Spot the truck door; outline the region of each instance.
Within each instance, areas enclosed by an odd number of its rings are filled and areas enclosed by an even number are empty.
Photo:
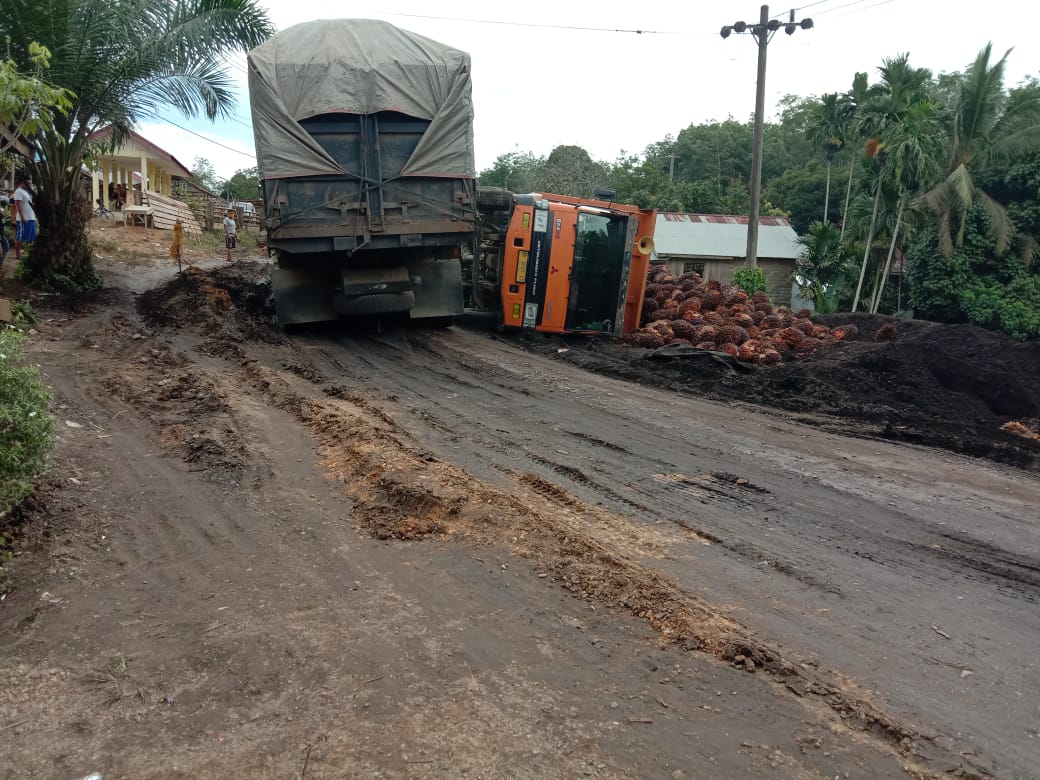
[[[627,282],[629,221],[627,217],[603,212],[582,210],[578,213],[574,258],[570,274],[570,289],[567,303],[566,330],[612,332],[622,324],[615,321]]]

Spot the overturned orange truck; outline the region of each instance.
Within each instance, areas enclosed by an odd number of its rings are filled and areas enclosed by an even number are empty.
[[[268,241],[275,263],[272,274],[276,313],[282,325],[326,321],[353,315],[398,315],[429,325],[448,325],[469,307],[498,313],[500,326],[549,332],[628,333],[638,327],[656,213],[613,203],[610,191],[598,191],[594,200],[542,193],[516,194],[475,185],[470,59],[466,53],[380,21],[343,19],[309,22],[285,29],[248,54],[249,90]]]

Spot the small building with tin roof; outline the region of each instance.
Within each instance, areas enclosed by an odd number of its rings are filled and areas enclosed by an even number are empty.
[[[656,262],[667,264],[675,275],[694,270],[705,278],[731,283],[735,271],[744,266],[746,256],[748,216],[714,215],[666,212],[658,214],[654,238]],[[758,264],[765,275],[769,297],[777,304],[791,305],[794,269],[800,254],[796,232],[786,218],[768,216],[759,218]]]

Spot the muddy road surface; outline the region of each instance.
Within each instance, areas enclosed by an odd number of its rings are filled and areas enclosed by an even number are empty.
[[[484,332],[316,329],[286,336],[271,325],[261,268],[245,266],[185,276],[143,297],[119,289],[77,307],[47,310],[32,352],[53,383],[60,438],[48,481],[15,520],[12,589],[0,605],[0,727],[11,777],[75,777],[98,771],[109,777],[934,777],[1035,777],[1040,760],[1040,669],[1033,649],[1040,644],[1040,479],[1026,471],[925,448],[837,436],[771,412],[689,398],[588,373],[557,358],[525,352]]]

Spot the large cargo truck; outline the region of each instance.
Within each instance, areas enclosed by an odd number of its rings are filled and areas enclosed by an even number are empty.
[[[280,32],[248,54],[249,93],[269,247],[277,260],[272,279],[278,317],[283,324],[329,321],[341,315],[405,312],[414,319],[445,321],[463,312],[460,249],[474,242],[476,213],[470,59],[466,53],[380,21],[339,19],[303,23]]]
[[[519,194],[476,186],[469,55],[381,21],[340,19],[311,22],[287,28],[248,54],[250,99],[269,247],[275,258],[272,280],[277,316],[283,325],[335,320],[341,315],[404,314],[423,323],[448,324],[469,304],[498,314],[500,326],[549,332],[626,333],[638,327],[656,212],[614,203],[608,190],[591,200],[543,193]]]

